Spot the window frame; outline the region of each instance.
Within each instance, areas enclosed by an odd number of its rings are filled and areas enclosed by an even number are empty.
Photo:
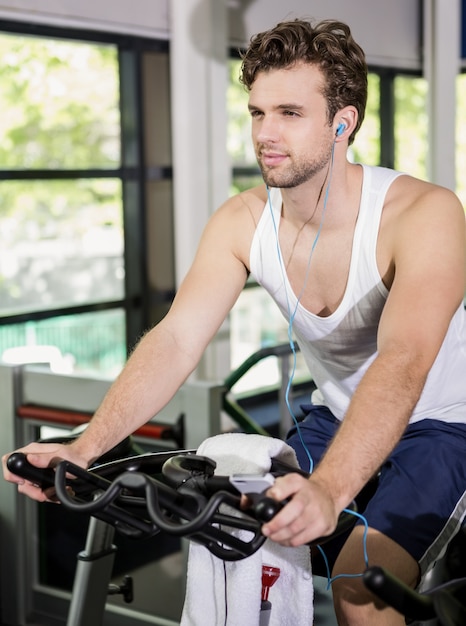
[[[25,36],[32,36],[97,44],[109,44],[117,46],[120,87],[121,164],[118,168],[24,170],[14,169],[0,169],[0,182],[13,180],[22,181],[39,180],[43,181],[109,178],[120,180],[122,188],[122,199],[124,242],[125,289],[123,298],[110,301],[37,310],[13,314],[0,315],[0,326],[49,319],[54,317],[101,311],[119,308],[124,310],[126,326],[126,349],[128,353],[151,321],[153,299],[148,281],[146,228],[147,218],[147,185],[155,181],[172,181],[173,176],[171,164],[163,167],[150,166],[146,160],[143,67],[145,53],[169,54],[169,41],[89,30],[57,27],[0,19],[0,32]],[[168,306],[174,295],[174,288],[155,295],[158,305]]]

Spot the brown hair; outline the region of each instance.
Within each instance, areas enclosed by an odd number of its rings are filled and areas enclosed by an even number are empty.
[[[364,119],[367,97],[367,67],[364,51],[354,40],[349,27],[344,23],[332,20],[326,20],[314,25],[307,21],[297,19],[280,23],[273,28],[252,37],[248,49],[243,53],[240,80],[249,91],[259,73],[274,69],[283,69],[302,61],[318,66],[324,78],[323,95],[327,102],[328,120],[331,125],[337,111],[351,104],[359,111],[357,124],[349,140],[351,144]]]

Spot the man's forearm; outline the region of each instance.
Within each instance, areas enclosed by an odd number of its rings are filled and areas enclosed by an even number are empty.
[[[120,374],[109,390],[83,434],[73,445],[80,455],[92,462],[136,430],[140,426],[148,421],[168,403],[195,367],[196,362],[182,351],[171,335],[161,328],[154,328],[140,342]]]

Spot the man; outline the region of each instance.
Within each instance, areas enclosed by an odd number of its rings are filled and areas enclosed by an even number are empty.
[[[193,370],[240,293],[250,272],[272,295],[291,324],[318,388],[309,415],[290,439],[305,470],[310,457],[317,463],[309,480],[293,473],[276,481],[269,494],[290,503],[262,529],[273,540],[293,547],[333,531],[339,514],[381,467],[378,491],[364,513],[370,526],[364,543],[362,525],[357,525],[332,564],[334,602],[339,624],[403,625],[403,618],[374,599],[358,577],[365,568],[364,544],[371,564],[382,565],[413,587],[438,553],[439,546],[457,531],[465,512],[466,374],[465,257],[465,215],[457,198],[450,191],[386,169],[365,167],[348,162],[347,150],[363,120],[367,91],[367,71],[364,55],[345,24],[327,20],[315,26],[296,19],[254,37],[244,56],[242,79],[249,92],[253,142],[265,184],[231,198],[213,215],[206,227],[195,260],[166,317],[142,339],[81,438],[68,446],[30,444],[26,449],[31,462],[41,467],[65,457],[85,467],[157,413],[170,399]],[[18,483],[19,491],[38,500],[46,498],[33,485],[22,482],[5,470],[6,479]]]

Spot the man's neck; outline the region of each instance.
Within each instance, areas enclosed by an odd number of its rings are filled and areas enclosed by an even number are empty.
[[[327,213],[326,222],[330,222],[334,219],[341,221],[341,213],[346,214],[348,202],[354,201],[354,192],[360,188],[358,181],[362,181],[362,171],[360,167],[345,162],[341,168],[334,167],[327,175],[317,176],[297,187],[291,188],[280,188],[283,202],[282,213],[282,218],[293,224],[297,229],[306,224],[320,224],[323,212]]]

